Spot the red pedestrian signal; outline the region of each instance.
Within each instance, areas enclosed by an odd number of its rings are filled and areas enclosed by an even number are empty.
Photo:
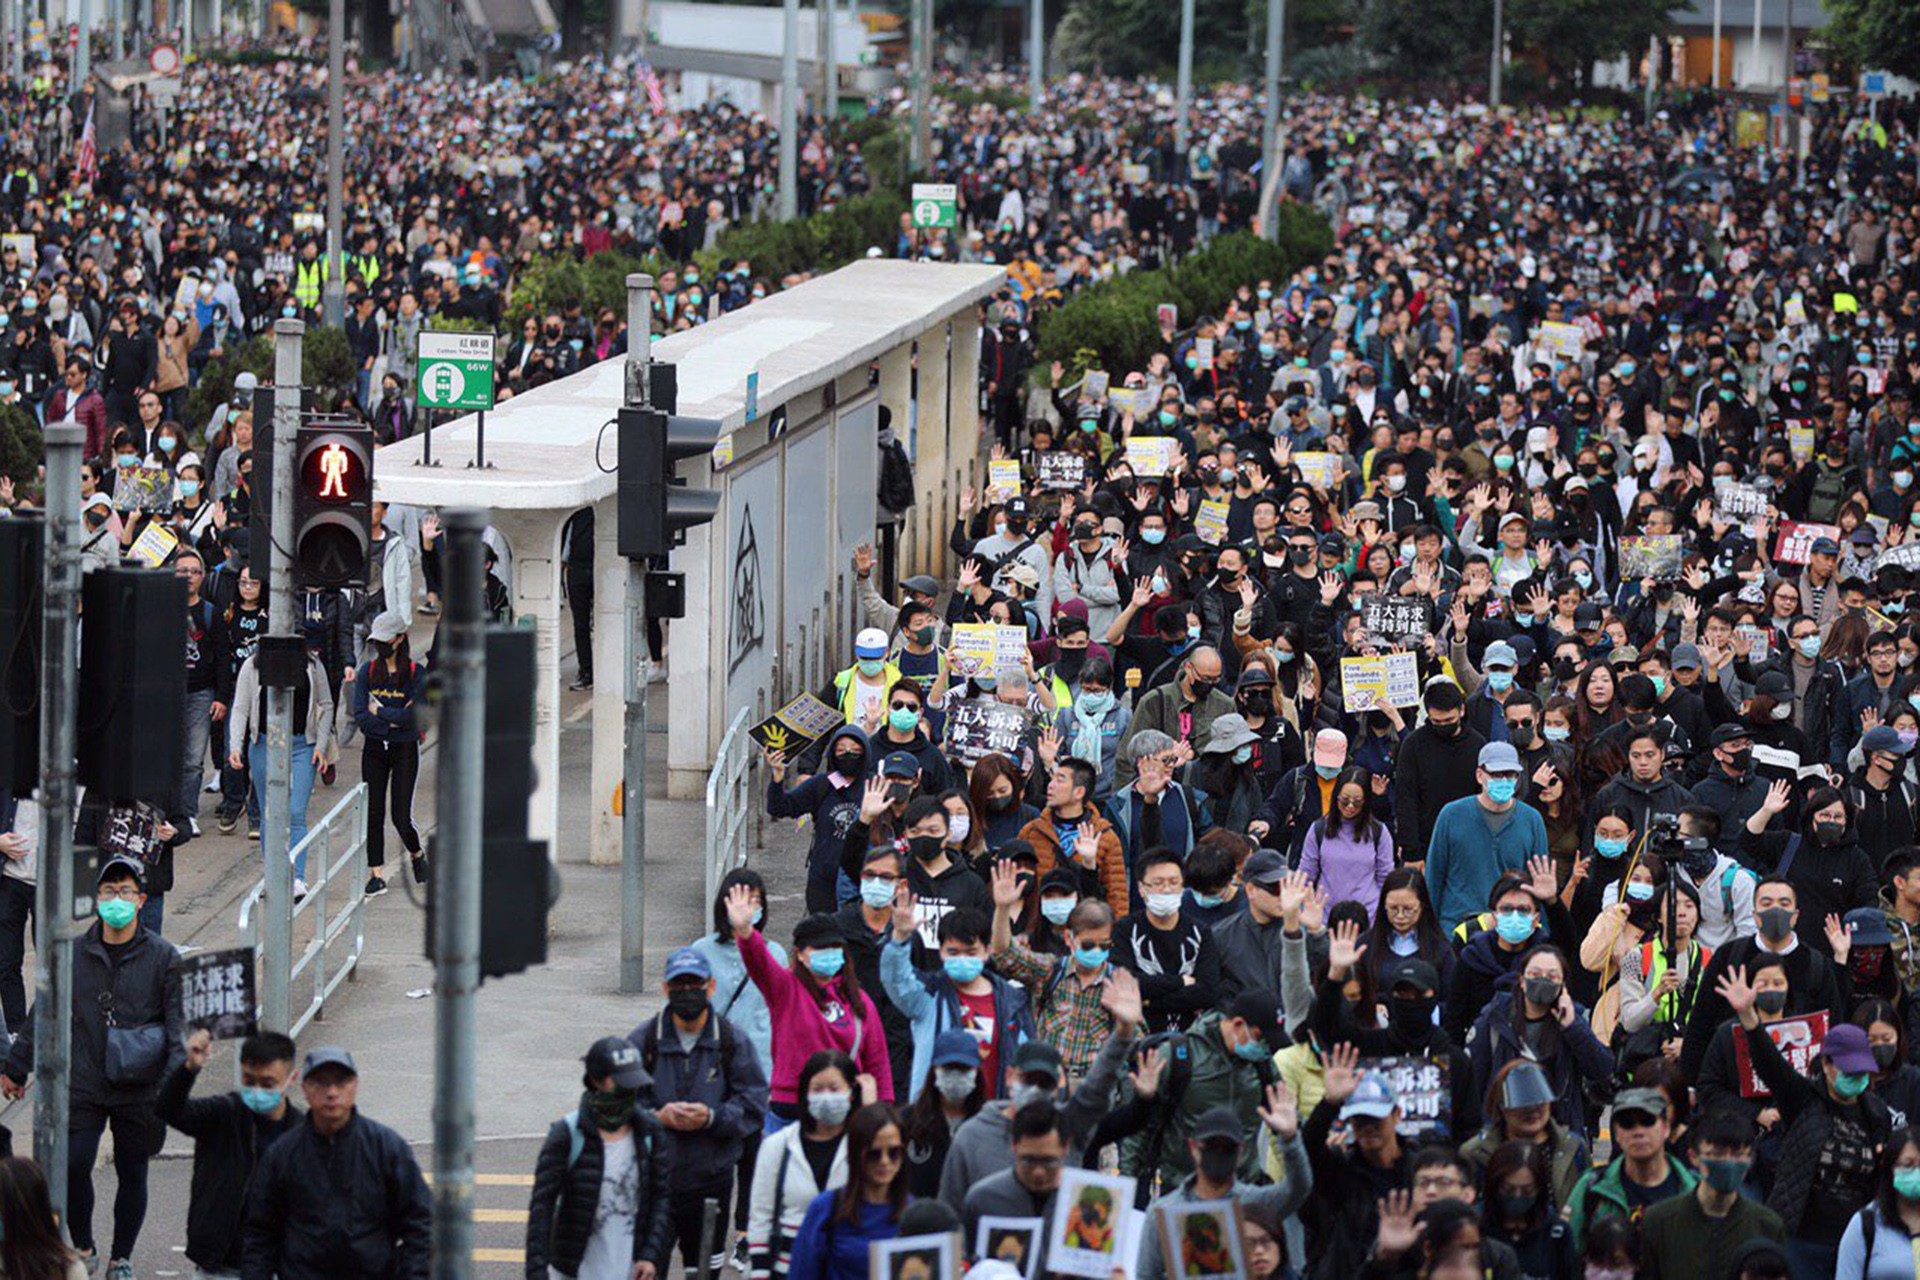
[[[368,429],[348,423],[312,422],[299,427],[295,453],[297,459],[293,559],[296,588],[364,588],[370,549],[372,489],[372,437]]]

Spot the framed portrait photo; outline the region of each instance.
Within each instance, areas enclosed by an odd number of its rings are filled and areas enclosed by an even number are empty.
[[[897,1238],[873,1243],[870,1250],[870,1280],[952,1280],[956,1276],[960,1255],[958,1233],[948,1232]]]
[[[1132,1208],[1137,1181],[1131,1177],[1070,1168],[1063,1170],[1047,1238],[1047,1268],[1051,1273],[1097,1280],[1108,1280],[1117,1264],[1122,1266],[1121,1249],[1125,1216]]]
[[[1244,1280],[1248,1269],[1237,1200],[1221,1200],[1161,1205],[1156,1211],[1166,1275],[1175,1280]]]
[[[1028,1280],[1036,1280],[1045,1219],[999,1216],[983,1216],[977,1224],[972,1256],[977,1261],[997,1260],[1011,1264]]]

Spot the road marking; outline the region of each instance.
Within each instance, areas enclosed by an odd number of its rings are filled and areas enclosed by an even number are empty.
[[[570,724],[575,724],[586,718],[593,711],[593,701],[590,695],[581,705],[567,715],[565,723]]]
[[[534,1183],[534,1176],[530,1174],[483,1174],[474,1174],[473,1183],[477,1186],[508,1187],[532,1187]],[[430,1186],[434,1180],[434,1175],[430,1172],[424,1172],[423,1176]]]
[[[526,1223],[529,1218],[529,1210],[491,1209],[474,1209],[473,1220],[479,1223]]]
[[[472,1257],[475,1262],[483,1262],[525,1264],[525,1249],[487,1248],[474,1248]]]

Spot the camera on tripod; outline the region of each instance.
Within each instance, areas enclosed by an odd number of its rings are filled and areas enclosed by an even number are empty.
[[[1685,862],[1689,855],[1707,853],[1710,849],[1710,842],[1706,837],[1684,834],[1680,827],[1680,816],[1676,814],[1656,814],[1649,817],[1646,850],[1650,855],[1669,863]]]

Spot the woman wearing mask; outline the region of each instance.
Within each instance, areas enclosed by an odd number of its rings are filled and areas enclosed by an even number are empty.
[[[1263,787],[1269,794],[1283,773],[1306,763],[1305,745],[1299,727],[1285,714],[1289,706],[1276,696],[1276,680],[1269,655],[1258,653],[1246,657],[1235,687],[1235,708],[1257,736],[1255,760]]]
[[[157,361],[153,390],[161,397],[165,418],[177,419],[182,416],[192,375],[191,355],[199,336],[198,326],[182,311],[172,311],[163,319],[157,339]]]
[[[1770,829],[1777,817],[1788,809],[1793,791],[1785,781],[1775,781],[1760,808],[1746,821],[1741,856],[1753,866],[1774,867],[1795,888],[1799,913],[1796,932],[1801,943],[1832,958],[1836,950],[1826,926],[1830,916],[1837,919],[1857,907],[1871,907],[1877,902],[1879,889],[1876,867],[1855,838],[1845,795],[1834,787],[1817,787],[1806,799],[1803,821],[1797,830]]]
[[[1742,713],[1755,747],[1754,772],[1764,780],[1796,783],[1803,765],[1824,762],[1825,754],[1817,751],[1794,719],[1793,686],[1791,677],[1780,671],[1762,671],[1753,685],[1754,692]],[[1718,684],[1710,665],[1707,669],[1708,704],[1711,709],[1718,694]]]
[[[869,1280],[870,1244],[899,1236],[899,1219],[910,1198],[905,1168],[905,1137],[899,1115],[890,1105],[873,1104],[856,1111],[847,1128],[847,1185],[824,1192],[811,1203],[794,1240],[790,1280]]]
[[[200,548],[209,563],[219,563],[217,539],[219,530],[215,520],[218,505],[210,500],[206,491],[204,470],[199,463],[188,463],[180,468],[175,485],[176,500],[173,514],[176,532],[184,543]]]
[[[847,1185],[848,1169],[845,1136],[849,1119],[855,1107],[858,1071],[854,1061],[843,1054],[823,1050],[809,1058],[799,1073],[798,1088],[806,1109],[800,1121],[766,1137],[754,1162],[747,1225],[748,1250],[751,1261],[750,1280],[782,1280],[790,1273],[793,1242],[813,1201],[823,1193]]]
[[[1866,1031],[1877,1066],[1874,1078],[1874,1091],[1887,1102],[1896,1124],[1904,1125],[1912,1118],[1920,1115],[1920,1070],[1907,1059],[1905,1032],[1899,1014],[1893,1005],[1884,999],[1876,997],[1858,1002],[1852,1022]]]
[[[1731,1016],[1716,1029],[1701,1062],[1695,1086],[1699,1108],[1704,1112],[1721,1107],[1735,1108],[1754,1121],[1764,1133],[1776,1133],[1781,1113],[1768,1099],[1749,1099],[1744,1089],[1744,1076],[1734,1044],[1734,1037],[1740,1034],[1739,1020]],[[1786,1014],[1790,990],[1789,975],[1781,957],[1764,953],[1745,965],[1745,980],[1755,994],[1754,1004],[1759,1025],[1780,1021]],[[1777,1150],[1765,1144],[1759,1154],[1766,1165],[1770,1166]]]
[[[1839,1246],[1834,1276],[1867,1280],[1912,1280],[1920,1250],[1920,1131],[1905,1126],[1888,1142],[1880,1164],[1875,1197],[1850,1220]]]
[[[1567,1277],[1573,1273],[1572,1239],[1563,1220],[1556,1213],[1545,1149],[1531,1142],[1511,1141],[1496,1148],[1484,1171],[1481,1198],[1483,1227],[1488,1239],[1504,1243],[1514,1250],[1527,1277]]]
[[[353,682],[354,720],[364,740],[362,758],[363,778],[368,788],[367,846],[370,875],[365,894],[373,896],[386,892],[384,843],[389,805],[394,827],[408,853],[416,884],[424,886],[429,867],[412,820],[413,795],[418,775],[422,734],[415,712],[425,697],[426,668],[412,661],[403,621],[391,611],[376,618],[369,634],[370,659],[356,671]]]
[[[1599,1042],[1566,987],[1567,967],[1564,955],[1552,945],[1535,946],[1522,958],[1512,989],[1496,993],[1477,1020],[1468,1042],[1476,1089],[1484,1093],[1496,1072],[1509,1061],[1522,1058],[1539,1063],[1553,1084],[1557,1097],[1555,1116],[1575,1132],[1588,1132],[1584,1085],[1603,1082],[1614,1072],[1614,1056]]]
[[[1041,814],[1039,809],[1022,801],[1021,792],[1024,782],[1013,762],[1004,755],[990,754],[976,763],[970,775],[968,790],[974,812],[982,815],[985,824],[984,839],[988,849],[997,848],[1020,835],[1022,829]]]
[[[907,1177],[910,1193],[917,1199],[930,1199],[938,1195],[940,1178],[955,1129],[978,1112],[987,1101],[987,1088],[982,1076],[979,1043],[965,1028],[950,1028],[936,1037],[926,1081],[902,1119],[906,1142]]]
[[[0,1241],[0,1275],[10,1280],[86,1280],[89,1271],[78,1255],[65,1244],[52,1208],[47,1180],[32,1160],[19,1157],[0,1158],[0,1220],[5,1223],[4,1239]]]
[[[1078,873],[1070,868],[1057,867],[1040,880],[1037,913],[1031,927],[1020,940],[1030,951],[1042,955],[1062,958],[1072,953],[1073,947],[1067,928],[1068,919],[1081,900]]]
[[[1590,864],[1580,856],[1586,820],[1579,779],[1579,768],[1555,763],[1533,777],[1527,802],[1540,812],[1547,830],[1549,855],[1553,858],[1557,880],[1563,887],[1563,899],[1571,903],[1577,876]]]
[[[971,864],[988,852],[983,824],[974,810],[968,792],[954,788],[941,794],[938,799],[948,814],[948,830],[946,845],[955,861]]]
[[[841,1052],[852,1058],[872,1085],[862,1090],[890,1102],[894,1087],[885,1032],[872,999],[862,990],[856,972],[847,965],[845,937],[837,920],[820,914],[804,918],[794,929],[792,970],[777,964],[767,943],[753,925],[761,908],[752,888],[737,884],[726,895],[727,918],[748,973],[767,1002],[773,1033],[768,1131],[773,1132],[801,1118],[802,1106],[798,1085],[799,1068],[817,1051]]]
[[[1587,1141],[1553,1118],[1552,1109],[1555,1100],[1552,1086],[1539,1064],[1515,1059],[1496,1073],[1485,1097],[1485,1127],[1461,1147],[1461,1155],[1477,1170],[1484,1170],[1501,1147],[1514,1141],[1537,1147],[1548,1174],[1545,1186],[1556,1213],[1566,1208],[1582,1175],[1593,1163]]]
[[[400,379],[395,374],[387,374],[382,379],[380,396],[369,415],[376,444],[383,445],[407,438],[411,433],[412,409],[402,390]]]
[[[1096,764],[1098,777],[1092,800],[1103,803],[1113,790],[1117,746],[1124,737],[1131,720],[1131,709],[1119,701],[1115,688],[1115,674],[1112,662],[1102,655],[1088,658],[1080,671],[1080,692],[1070,705],[1058,712],[1056,725],[1065,754]]]
[[[1389,872],[1382,884],[1378,906],[1373,913],[1362,963],[1372,971],[1377,988],[1388,972],[1406,958],[1419,958],[1433,966],[1439,978],[1441,991],[1449,990],[1455,954],[1441,930],[1430,903],[1424,877],[1417,869],[1400,867]]]
[[[1809,1078],[1794,1070],[1762,1027],[1754,989],[1737,966],[1721,979],[1717,989],[1737,1018],[1755,1074],[1770,1092],[1786,1129],[1767,1206],[1780,1216],[1788,1234],[1787,1249],[1797,1275],[1834,1276],[1839,1244],[1854,1214],[1872,1199],[1877,1173],[1875,1155],[1891,1137],[1892,1122],[1885,1102],[1869,1090],[1877,1065],[1864,1030],[1847,1023],[1828,1031]]]
[[[1643,1274],[1641,1269],[1642,1249],[1637,1224],[1625,1217],[1609,1217],[1596,1222],[1589,1231],[1576,1274],[1583,1280],[1634,1280]]]
[[[1243,831],[1264,809],[1269,789],[1263,786],[1256,754],[1262,747],[1258,736],[1238,713],[1229,712],[1218,717],[1211,726],[1205,744],[1190,773],[1193,788],[1207,797],[1211,817],[1220,827],[1233,831]]]
[[[1330,903],[1357,902],[1367,913],[1370,922],[1385,883],[1395,866],[1393,839],[1385,824],[1374,817],[1370,801],[1377,792],[1374,777],[1364,768],[1346,768],[1334,782],[1332,810],[1309,827],[1299,866],[1311,883],[1325,893]]]
[[[714,977],[713,1008],[751,1041],[764,1067],[773,1061],[772,1017],[762,994],[751,978],[727,915],[727,901],[735,887],[744,887],[754,896],[755,910],[752,927],[762,938],[774,962],[784,968],[788,966],[788,953],[781,944],[765,937],[767,895],[762,877],[752,870],[741,868],[726,873],[712,906],[713,929],[690,945],[706,959]],[[750,1152],[743,1163],[752,1164]]]
[[[1622,940],[1628,944],[1619,958],[1618,1027],[1627,1038],[1618,1050],[1628,1070],[1652,1055],[1679,1054],[1712,952],[1694,937],[1700,917],[1699,893],[1688,881],[1673,880],[1675,941],[1671,949],[1666,942],[1666,895],[1662,889],[1652,899],[1631,905]]]

